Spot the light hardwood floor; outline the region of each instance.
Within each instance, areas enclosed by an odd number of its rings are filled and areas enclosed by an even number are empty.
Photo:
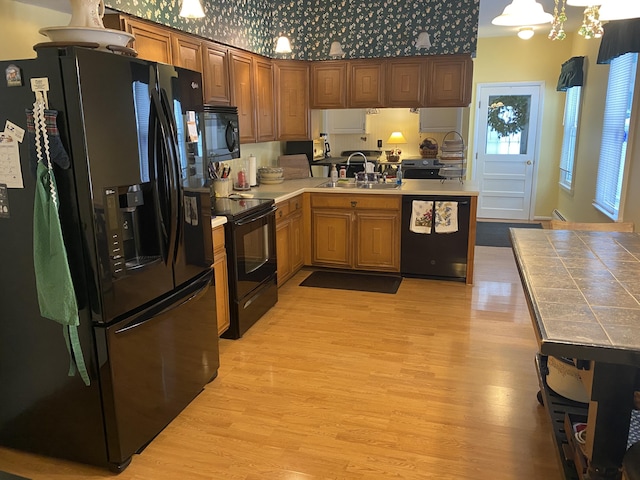
[[[419,279],[404,279],[396,295],[331,290],[297,286],[310,272],[304,269],[280,289],[279,303],[240,340],[221,340],[221,366],[218,377],[121,473],[118,480],[237,479],[247,480],[360,479],[400,479],[561,480],[561,476],[552,440],[549,420],[536,400],[537,383],[534,365],[536,342],[510,248],[476,247],[475,285]],[[114,476],[101,469],[0,448],[0,469],[36,480],[106,479]]]

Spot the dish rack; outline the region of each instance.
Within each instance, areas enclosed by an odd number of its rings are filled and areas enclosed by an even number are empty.
[[[466,158],[465,154],[466,148],[463,138],[457,131],[450,131],[444,136],[438,157],[439,162],[445,166],[440,168],[439,173],[443,181],[450,178],[458,178],[462,183],[466,174]]]

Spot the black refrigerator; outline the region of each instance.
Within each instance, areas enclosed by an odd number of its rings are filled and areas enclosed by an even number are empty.
[[[8,170],[15,175],[6,189],[0,184],[0,263],[0,419],[0,445],[106,467],[118,472],[127,467],[133,454],[141,451],[217,374],[219,359],[215,307],[209,190],[190,188],[187,151],[201,140],[193,118],[203,105],[200,73],[111,53],[76,47],[41,47],[35,59],[0,62],[7,81],[0,80],[0,122],[15,131],[28,130],[18,147],[19,169],[14,158],[1,158],[0,183]],[[61,229],[78,310],[78,337],[89,379],[89,386],[77,375],[69,375],[70,357],[60,324],[40,315],[34,263],[34,159],[39,158],[30,139],[25,110],[32,108],[35,97],[30,84],[47,80],[49,155],[57,161],[66,153],[70,162],[53,163],[57,189]],[[23,185],[13,184],[17,170]],[[58,112],[53,125],[49,125],[52,111]]]

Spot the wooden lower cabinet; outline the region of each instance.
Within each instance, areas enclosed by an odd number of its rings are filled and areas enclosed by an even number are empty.
[[[220,226],[213,229],[214,261],[214,276],[216,295],[216,307],[218,334],[219,336],[229,328],[230,324],[229,292],[228,283],[228,272],[225,242],[224,226]]]
[[[358,195],[314,194],[311,198],[312,264],[319,266],[365,270],[400,272],[400,239],[401,197],[393,195]]]
[[[276,220],[276,244],[277,266],[277,282],[279,287],[295,274],[303,265],[304,261],[303,251],[304,247],[304,239],[302,205],[302,194],[289,200],[277,203]]]

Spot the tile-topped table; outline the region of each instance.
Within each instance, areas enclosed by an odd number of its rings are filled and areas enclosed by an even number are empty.
[[[571,231],[538,229],[511,229],[511,239],[516,262],[530,311],[541,354],[579,359],[586,369],[581,373],[591,394],[588,412],[587,449],[590,479],[619,479],[622,460],[626,447],[637,372],[640,365],[640,233]]]

